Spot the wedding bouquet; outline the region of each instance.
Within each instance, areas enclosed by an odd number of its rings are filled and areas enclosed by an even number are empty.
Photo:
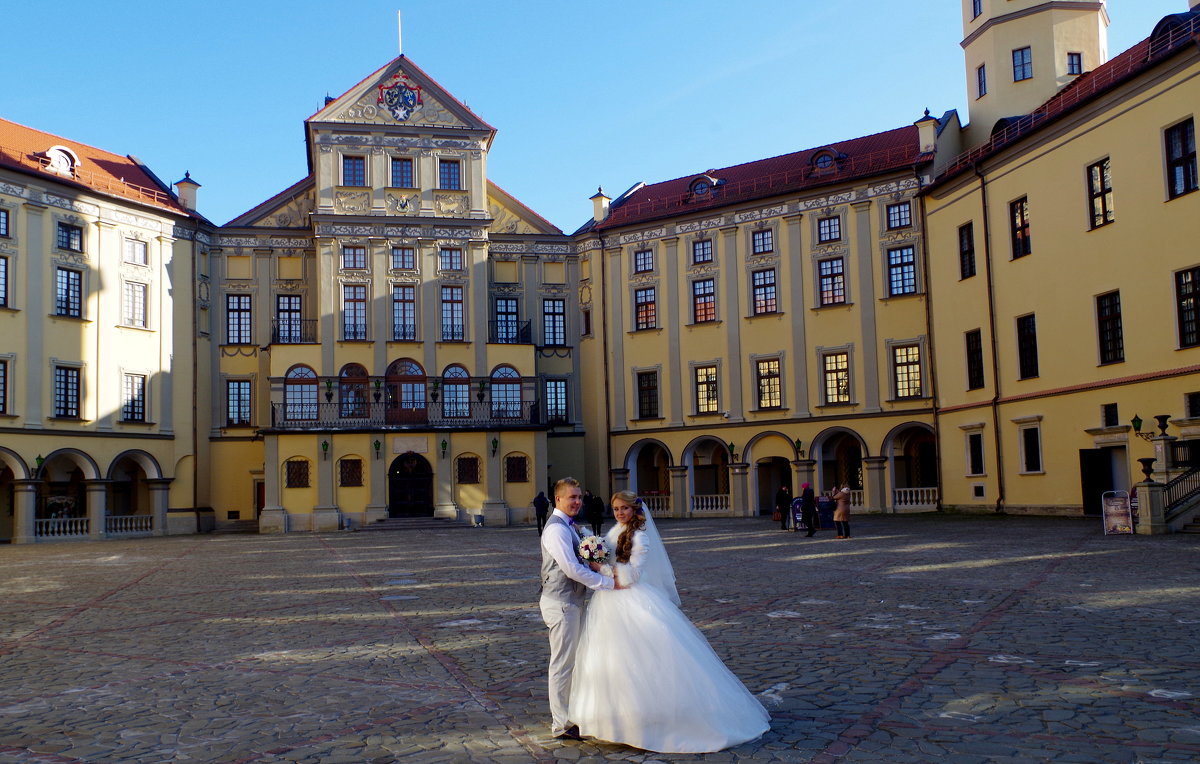
[[[584,562],[594,562],[603,564],[607,561],[608,555],[608,549],[603,539],[598,536],[592,535],[584,538],[580,541],[579,548],[579,555]]]

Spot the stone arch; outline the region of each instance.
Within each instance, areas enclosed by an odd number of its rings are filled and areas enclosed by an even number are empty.
[[[131,449],[122,452],[113,458],[106,474],[107,479],[115,479],[115,470],[120,462],[127,459],[134,461],[140,466],[148,479],[160,479],[164,477],[161,468],[156,460],[151,454],[139,449]]]
[[[46,456],[42,465],[38,470],[39,476],[45,478],[51,470],[66,470],[60,465],[64,462],[69,462],[81,471],[84,480],[96,480],[101,478],[101,471],[95,461],[86,453],[78,449],[69,447],[55,450]]]
[[[712,435],[705,434],[693,439],[684,447],[681,462],[689,467],[690,494],[695,502],[699,496],[730,496],[730,474],[729,465],[732,461],[732,455],[726,442]]]
[[[28,465],[20,455],[8,448],[0,446],[0,467],[8,467],[14,475],[14,479],[21,480],[26,480],[31,479],[32,473]]]
[[[791,436],[776,430],[767,430],[754,434],[743,448],[741,460],[749,464],[751,472],[749,476],[750,504],[755,514],[770,514],[774,511],[776,495],[781,487],[786,487],[792,496],[797,495],[797,486],[793,485],[791,461],[798,457]],[[767,448],[768,443],[779,447]]]
[[[671,489],[669,468],[675,464],[670,450],[662,441],[652,438],[644,438],[632,444],[626,452],[625,467],[630,475],[629,488],[646,497],[661,496],[670,496]]]
[[[865,480],[864,461],[871,455],[866,441],[857,432],[847,427],[833,426],[823,430],[812,439],[808,457],[816,461],[816,489],[820,492],[830,491],[839,484],[848,483],[852,490],[859,491],[863,489]]]

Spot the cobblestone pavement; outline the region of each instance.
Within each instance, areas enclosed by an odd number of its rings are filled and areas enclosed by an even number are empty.
[[[772,730],[759,741],[710,755],[660,755],[610,744],[549,740],[545,672],[548,647],[536,606],[537,532],[524,527],[275,536],[205,536],[0,547],[0,762],[551,762],[649,761],[876,762],[1159,762],[1200,760],[1200,537],[1103,537],[1097,520],[961,516],[855,516],[853,540],[779,532],[767,519],[661,522],[680,581],[684,608],[772,714]]]

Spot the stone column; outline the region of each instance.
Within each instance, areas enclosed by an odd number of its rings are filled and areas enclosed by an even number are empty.
[[[340,512],[334,498],[334,490],[337,458],[335,445],[332,434],[317,436],[316,444],[317,450],[321,455],[317,457],[317,505],[313,507],[310,530],[314,532],[326,532],[338,530],[340,525]],[[322,449],[322,443],[329,441],[329,450]]]
[[[1136,532],[1143,535],[1153,535],[1170,533],[1170,529],[1165,520],[1166,497],[1165,496],[1165,484],[1149,480],[1136,484],[1139,502],[1138,513],[1138,522]]]
[[[486,497],[483,507],[483,513],[486,525],[505,526],[512,524],[511,514],[503,493],[502,470],[502,455],[504,451],[501,444],[492,454],[491,439],[487,439],[486,447],[488,455],[487,460],[487,486]],[[500,441],[500,433],[492,433],[492,437]]]
[[[863,460],[866,470],[866,480],[864,486],[865,492],[863,509],[870,511],[888,512],[891,503],[887,488],[887,476],[886,469],[888,461],[887,457],[868,457]]]
[[[14,488],[14,529],[12,543],[32,543],[36,541],[36,506],[37,492],[43,481],[37,480],[14,480],[13,484]]]
[[[380,450],[376,452],[369,469],[369,502],[366,508],[363,524],[371,524],[388,516],[387,501],[388,472],[392,457],[390,436],[386,434],[380,434],[376,437],[380,442]]]
[[[169,501],[169,487],[173,479],[169,478],[147,479],[149,491],[152,517],[152,530],[154,536],[163,536],[167,534],[167,513]]]
[[[749,499],[749,482],[748,478],[749,464],[744,462],[739,462],[728,465],[730,472],[730,515],[736,517],[749,517],[754,515]]]
[[[675,518],[683,518],[690,515],[690,497],[688,487],[689,468],[685,465],[676,465],[668,467],[671,489],[671,508],[670,517]]]
[[[433,446],[436,461],[434,469],[435,517],[460,520],[458,508],[453,499],[453,477],[454,450],[451,433],[444,433],[441,438],[436,438],[437,433],[434,433],[435,439]],[[447,448],[443,456],[441,445],[442,440],[447,441]],[[435,343],[426,343],[431,345]]]
[[[613,493],[629,489],[629,470],[625,468],[610,469],[610,478]]]
[[[280,473],[281,469],[278,453],[278,437],[274,435],[267,435],[264,440],[264,506],[259,517],[259,533],[287,533],[287,514],[281,503]]]
[[[1155,481],[1164,484],[1168,483],[1170,478],[1169,470],[1171,463],[1172,444],[1178,439],[1176,437],[1167,435],[1157,435],[1150,439],[1154,452],[1156,468],[1152,476]]]
[[[89,537],[93,540],[103,539],[106,535],[107,498],[107,492],[110,481],[106,480],[85,480],[87,514],[89,521]]]
[[[804,483],[807,483],[816,490],[814,479],[816,462],[812,459],[799,459],[790,461],[792,469],[793,484],[794,488],[793,493],[793,497],[799,497],[800,493],[799,487]]]

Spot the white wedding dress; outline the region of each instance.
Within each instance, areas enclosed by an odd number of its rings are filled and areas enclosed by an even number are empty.
[[[678,608],[674,577],[660,538],[648,514],[649,528],[635,532],[629,564],[615,564],[616,576],[627,589],[595,591],[587,608],[582,636],[578,645],[569,706],[570,720],[578,725],[582,735],[662,753],[690,753],[713,752],[756,739],[769,729],[769,714],[714,652],[703,635]],[[613,558],[622,526],[617,525],[605,538]]]

